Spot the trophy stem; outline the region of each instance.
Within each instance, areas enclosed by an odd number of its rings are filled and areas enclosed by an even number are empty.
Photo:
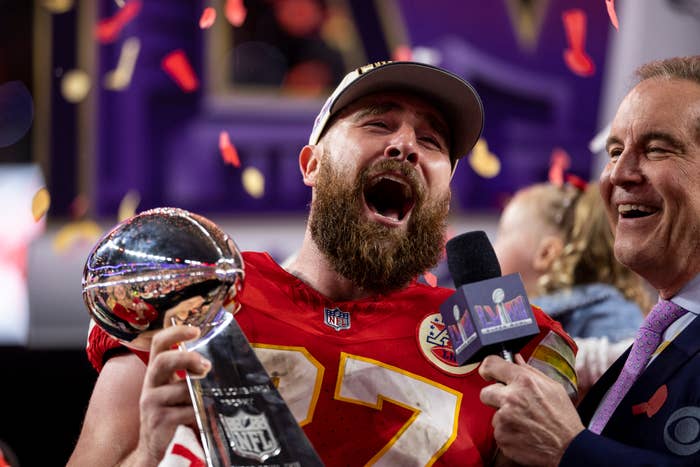
[[[202,396],[202,387],[198,380],[193,378],[187,372],[186,377],[187,383],[195,412],[196,421],[199,432],[205,458],[206,465],[209,467],[224,467],[230,465],[230,461],[228,458],[228,450],[223,448],[220,443],[216,443],[213,433],[207,423],[210,418],[211,414],[207,415]],[[226,460],[225,464],[220,463],[221,460]]]
[[[323,466],[322,462],[269,377],[233,316],[227,313],[229,317],[207,335],[197,341],[185,344],[189,351],[197,351],[212,362],[212,368],[204,378],[194,378],[187,374],[187,382],[195,412],[206,461],[208,467],[238,467],[258,465],[276,465],[282,467]]]

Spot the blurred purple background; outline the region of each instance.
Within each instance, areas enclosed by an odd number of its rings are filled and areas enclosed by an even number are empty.
[[[98,47],[98,76],[115,67],[123,40],[138,36],[142,47],[131,85],[125,92],[95,88],[96,141],[92,198],[98,215],[111,215],[127,191],[133,189],[141,194],[142,208],[171,204],[207,214],[305,212],[309,191],[300,182],[296,159],[322,101],[320,94],[307,99],[280,97],[272,107],[269,99],[237,106],[247,96],[245,87],[232,83],[235,98],[204,87],[192,94],[184,94],[159,67],[159,59],[173,49],[184,49],[202,82],[207,83],[207,36],[213,30],[200,30],[195,23],[202,8],[199,2],[176,2],[153,0],[145,2],[139,16],[125,28],[118,42]],[[606,41],[611,28],[602,2],[546,2],[536,43],[530,51],[520,44],[505,1],[396,1],[393,20],[405,31],[404,40],[414,49],[427,48],[438,57],[435,62],[472,82],[483,98],[486,114],[484,135],[490,150],[501,158],[502,172],[493,179],[483,179],[463,162],[454,177],[456,209],[465,212],[475,210],[498,211],[504,198],[521,186],[546,179],[551,151],[558,146],[569,152],[573,163],[570,171],[585,179],[589,178],[592,156],[586,145],[596,132],[602,73],[605,65]],[[346,4],[354,14],[355,26],[361,37],[360,52],[368,62],[390,59],[392,47],[375,1],[349,0]],[[586,50],[597,66],[597,73],[585,79],[572,73],[561,58],[567,43],[561,13],[576,6],[587,14]],[[244,165],[258,168],[265,177],[265,197],[252,199],[241,185],[240,170],[223,165],[218,153],[218,133],[228,130]],[[100,1],[100,17],[112,16],[118,8],[112,0]],[[60,164],[50,178],[63,179],[76,170],[68,164]],[[70,145],[60,145],[51,160],[71,161],[60,148],[70,151]],[[58,132],[70,131],[69,123],[57,120]],[[65,185],[67,203],[77,194]],[[217,57],[221,66],[227,66],[228,56]]]

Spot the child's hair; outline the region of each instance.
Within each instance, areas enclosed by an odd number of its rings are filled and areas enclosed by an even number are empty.
[[[551,211],[544,219],[551,224],[553,219],[561,219],[558,228],[564,242],[564,247],[559,257],[555,259],[549,271],[539,278],[538,285],[544,293],[550,293],[568,286],[600,282],[609,284],[619,289],[626,298],[637,303],[642,310],[648,310],[651,305],[650,295],[645,288],[640,277],[616,260],[614,253],[614,238],[608,222],[607,215],[596,183],[589,183],[583,191],[566,184],[561,187],[549,184],[548,197],[543,200],[542,207]],[[557,194],[561,201],[557,203],[552,201]],[[579,192],[572,195],[572,190]]]
[[[571,229],[573,225],[574,208],[577,200],[581,193],[579,189],[569,184],[565,184],[560,187],[550,183],[539,183],[526,188],[530,193],[529,195],[534,204],[532,208],[538,220],[543,220],[548,227],[565,237]]]

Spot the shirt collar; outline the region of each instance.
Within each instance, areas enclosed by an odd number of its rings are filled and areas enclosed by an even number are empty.
[[[695,315],[700,315],[700,274],[699,274],[685,284],[677,294],[671,298],[672,302],[684,308]]]

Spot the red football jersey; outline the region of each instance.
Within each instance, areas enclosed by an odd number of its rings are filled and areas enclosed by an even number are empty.
[[[439,306],[454,291],[415,283],[400,291],[381,297],[345,302],[332,302],[277,265],[268,254],[247,252],[244,256],[246,276],[240,299],[242,307],[235,317],[293,413],[326,465],[477,465],[489,463],[495,452],[491,421],[494,410],[479,401],[479,392],[487,383],[477,374],[476,365],[455,366],[446,330],[439,315]],[[521,351],[525,359],[540,355],[537,367],[557,376],[565,383],[575,384],[573,343],[557,323],[535,308],[535,314],[541,333]],[[88,353],[93,364],[99,369],[104,351],[118,344],[105,338],[102,330],[95,325],[90,334]]]

